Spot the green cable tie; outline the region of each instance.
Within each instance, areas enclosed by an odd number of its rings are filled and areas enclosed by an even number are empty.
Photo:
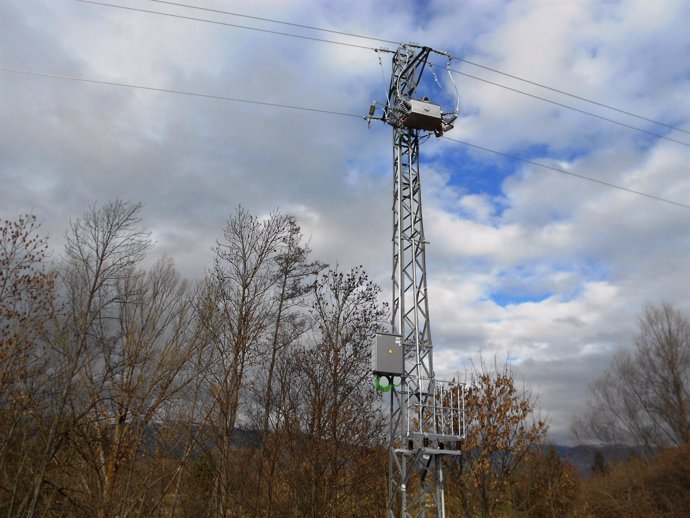
[[[377,375],[375,379],[375,387],[377,391],[384,393],[390,392],[393,388],[394,384],[393,383],[393,377],[389,376]],[[388,383],[386,386],[382,386],[380,382],[382,377],[388,379]]]

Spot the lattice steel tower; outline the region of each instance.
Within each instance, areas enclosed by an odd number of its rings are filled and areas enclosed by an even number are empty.
[[[445,517],[443,457],[459,455],[459,443],[464,437],[464,400],[463,387],[436,379],[434,372],[427,286],[426,260],[419,163],[419,142],[431,134],[440,136],[452,127],[458,110],[445,113],[427,97],[418,94],[423,72],[432,65],[427,60],[432,53],[446,55],[423,46],[408,44],[399,47],[392,58],[392,74],[385,108],[381,117],[377,117],[375,104],[370,110],[368,119],[381,119],[393,127],[393,165],[394,179],[393,228],[393,302],[392,335],[376,335],[372,356],[377,388],[390,394],[390,408],[388,518]]]

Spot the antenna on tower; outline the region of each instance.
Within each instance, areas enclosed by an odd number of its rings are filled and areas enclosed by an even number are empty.
[[[426,257],[419,163],[419,138],[433,134],[439,137],[451,129],[459,114],[459,100],[454,109],[445,111],[428,96],[421,81],[430,55],[434,53],[448,57],[446,53],[412,43],[398,47],[393,56],[391,78],[382,117],[376,117],[376,103],[372,104],[366,120],[381,120],[393,127],[393,170],[394,174],[393,235],[393,273],[392,334],[376,334],[372,348],[372,372],[376,377],[376,389],[390,394],[388,518],[427,517],[427,512],[434,509],[436,518],[445,518],[443,478],[443,458],[460,455],[460,445],[465,436],[464,385],[438,380],[434,372],[427,286]],[[400,378],[396,385],[393,378]]]

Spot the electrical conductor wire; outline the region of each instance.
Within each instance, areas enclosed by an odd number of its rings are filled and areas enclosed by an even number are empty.
[[[148,91],[181,95],[225,101],[236,102],[325,114],[364,119],[361,115],[329,110],[290,105],[208,94],[125,83],[62,75],[4,67],[0,67],[0,71],[4,72],[37,77],[57,79],[94,84],[136,89]],[[689,205],[639,191],[577,173],[508,154],[478,145],[444,136],[443,139],[457,143],[512,160],[518,161],[566,175],[595,183],[619,190],[683,208],[690,209]]]
[[[690,143],[672,138],[658,133],[634,126],[590,112],[568,105],[523,91],[463,72],[453,69],[449,69],[450,72],[477,80],[489,84],[517,93],[539,100],[583,114],[633,130],[663,139],[678,144],[690,147]]]
[[[249,30],[325,43],[335,44],[379,52],[391,52],[390,50],[288,33],[206,19],[125,6],[92,0],[76,0],[78,2],[132,11],[184,19]],[[684,146],[690,147],[690,143],[686,142],[590,112],[514,88],[447,67],[448,72],[464,76],[542,101],[636,131]],[[207,8],[163,0],[148,0],[153,2],[254,19],[343,35],[392,43],[397,43],[392,41],[345,32],[319,28],[311,26],[230,12],[216,9]],[[623,113],[666,127],[690,134],[688,131],[666,124],[621,110],[546,86],[486,67],[474,63],[458,57],[447,55],[450,60],[454,59],[487,69],[491,71],[566,95]],[[441,66],[436,63],[432,66]]]
[[[658,201],[684,208],[690,209],[690,204],[686,204],[646,193],[594,178],[553,166],[515,156],[478,145],[445,136],[442,136],[443,139],[457,143],[512,160],[518,161],[566,175],[595,183],[612,188]]]
[[[682,132],[690,135],[690,131],[676,126],[672,125],[594,100],[512,74],[457,56],[448,55],[449,58],[479,68],[519,81],[582,101],[670,129]],[[209,8],[165,0],[148,0],[151,2],[228,15],[263,21],[290,26],[323,32],[397,45],[404,45],[398,41],[355,33],[330,29],[250,15],[217,9]],[[525,93],[515,89],[511,89],[516,92]],[[566,105],[560,105],[567,108],[571,108]],[[578,109],[582,113],[589,113]],[[499,86],[505,86],[495,83]]]
[[[325,114],[352,117],[361,119],[362,116],[348,113],[307,107],[239,98],[178,90],[125,83],[111,81],[99,80],[40,72],[9,68],[4,67],[0,67],[0,71],[26,75],[65,80],[120,87],[138,89],[149,91],[197,97],[218,100],[252,104],[289,109],[305,111]]]
[[[91,0],[75,0],[79,2],[124,10],[158,15],[188,20],[208,23],[217,25],[256,31],[271,34],[284,36],[313,41],[335,44],[368,50],[377,50],[376,48],[352,43],[341,42],[308,36],[288,33],[246,26],[219,21],[176,14],[150,10]]]

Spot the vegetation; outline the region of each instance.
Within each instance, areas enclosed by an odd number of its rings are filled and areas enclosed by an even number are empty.
[[[593,458],[592,474],[583,484],[578,500],[577,516],[607,517],[686,517],[690,508],[690,408],[690,318],[669,304],[645,305],[639,319],[639,330],[632,350],[622,349],[616,353],[607,371],[590,387],[587,413],[573,421],[573,429],[582,442],[593,442],[610,447],[624,445],[637,454],[624,462],[606,463],[601,452]]]
[[[462,445],[462,455],[450,466],[449,479],[450,492],[449,505],[464,516],[486,518],[497,515],[498,510],[510,503],[510,487],[513,481],[520,477],[520,473],[537,453],[537,446],[543,442],[547,429],[546,423],[533,417],[534,403],[529,393],[516,387],[513,375],[508,366],[489,368],[482,362],[470,372],[467,385],[466,410],[467,427],[466,438]]]
[[[387,417],[370,382],[369,336],[388,320],[387,307],[379,302],[380,288],[370,281],[362,268],[331,268],[313,259],[294,219],[278,212],[259,219],[241,208],[231,215],[211,255],[212,265],[204,279],[193,285],[181,278],[170,258],[144,263],[152,242],[140,223],[141,205],[117,200],[101,207],[93,206],[69,225],[64,252],[52,254],[34,215],[0,223],[0,517],[365,517],[385,516],[388,453],[386,449]],[[681,516],[690,506],[690,446],[688,442],[688,320],[673,307],[646,307],[634,353],[619,353],[604,378],[592,387],[590,411],[576,423],[579,436],[644,447],[642,456],[616,465],[600,455],[592,459],[593,473],[584,481],[551,449],[543,448],[547,425],[534,415],[535,403],[528,390],[517,387],[509,366],[478,364],[469,371],[466,402],[468,432],[460,456],[444,464],[447,515],[469,517],[536,517]]]
[[[583,482],[576,506],[576,516],[586,516],[600,518],[615,518],[623,516],[634,518],[661,517],[680,517],[687,516],[690,505],[690,444],[679,447],[664,449],[650,459],[632,458],[626,462],[613,464],[606,473],[596,472]]]
[[[385,479],[385,420],[369,382],[369,337],[387,318],[387,308],[378,301],[379,291],[360,267],[345,271],[313,261],[294,218],[276,213],[260,219],[239,208],[229,219],[213,251],[213,265],[204,279],[193,286],[179,276],[171,259],[163,258],[147,268],[142,267],[152,241],[140,224],[140,205],[116,200],[102,207],[93,207],[69,225],[64,253],[51,260],[47,243],[33,215],[2,223],[0,232],[0,517],[77,516],[91,517],[162,516],[370,516],[383,514]]]
[[[573,426],[575,432],[582,442],[595,442],[612,445],[618,444],[643,447],[643,455],[649,456],[662,447],[674,446],[678,447],[690,443],[690,319],[668,304],[658,306],[646,305],[639,319],[640,330],[634,341],[634,350],[622,349],[617,352],[608,370],[590,387],[587,413],[575,420]]]

